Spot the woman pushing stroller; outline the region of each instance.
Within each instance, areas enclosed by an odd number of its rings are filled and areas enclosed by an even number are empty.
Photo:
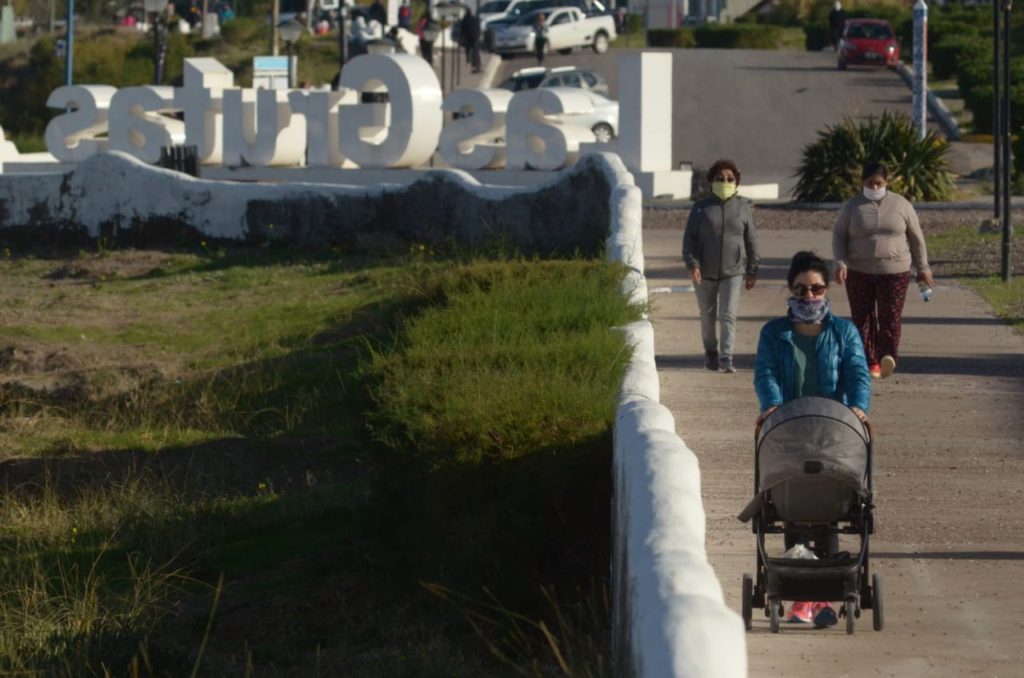
[[[754,383],[760,406],[759,425],[780,405],[794,399],[809,396],[820,396],[839,401],[851,408],[861,421],[866,421],[870,403],[872,383],[861,338],[854,323],[832,315],[828,298],[829,276],[827,263],[812,252],[802,251],[793,256],[787,278],[790,293],[788,313],[785,317],[770,321],[762,329],[757,350]],[[788,621],[828,626],[837,622],[837,615],[829,603],[794,602]],[[825,545],[817,544],[821,556],[830,557],[838,553],[838,535],[832,535]],[[785,549],[795,546],[799,535],[785,534]]]

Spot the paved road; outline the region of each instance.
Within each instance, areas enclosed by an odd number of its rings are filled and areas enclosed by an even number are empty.
[[[780,182],[783,194],[788,194],[794,184],[793,176],[804,146],[814,141],[819,131],[847,116],[861,118],[895,109],[910,114],[911,95],[896,73],[881,69],[851,69],[842,73],[836,69],[834,52],[692,49],[673,50],[674,134],[672,147],[674,164],[690,160],[696,168],[707,168],[718,157],[731,157],[740,165],[747,183]],[[616,49],[600,56],[584,50],[568,56],[550,56],[547,66],[574,65],[596,69],[608,79],[613,99],[617,97]],[[535,65],[535,59],[523,57],[503,63],[496,83],[516,69]]]
[[[940,279],[933,302],[926,304],[915,296],[908,300],[898,375],[876,383],[871,416],[876,425],[875,476],[878,532],[871,544],[875,570],[883,576],[887,629],[873,633],[869,615],[860,617],[857,634],[849,638],[839,626],[825,631],[784,625],[782,634],[770,635],[766,618],[755,612],[754,629],[747,635],[750,675],[755,678],[894,676],[900,678],[982,675],[993,678],[1024,675],[1024,483],[1024,338],[995,319],[980,297],[952,281]],[[653,296],[653,317],[662,400],[675,416],[679,433],[700,458],[709,555],[730,605],[739,612],[741,575],[754,564],[754,537],[735,517],[752,492],[752,426],[757,407],[751,381],[757,334],[764,322],[783,313],[785,307],[784,274],[792,252],[809,247],[829,252],[828,231],[773,231],[760,233],[765,260],[759,285],[742,299],[738,332],[737,375],[710,373],[703,369],[696,305],[692,292]],[[651,228],[643,233],[650,286],[685,285],[679,260],[679,231]],[[833,289],[832,300],[839,314],[849,314],[844,291]]]

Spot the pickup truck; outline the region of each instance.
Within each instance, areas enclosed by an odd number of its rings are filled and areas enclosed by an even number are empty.
[[[591,47],[598,55],[606,52],[611,41],[617,37],[614,19],[611,15],[588,16],[575,7],[559,7],[536,10],[522,17],[514,23],[502,27],[494,36],[493,50],[504,58],[517,53],[534,53],[536,37],[536,25],[539,15],[544,14],[544,28],[546,35],[546,50],[568,53],[575,47]]]

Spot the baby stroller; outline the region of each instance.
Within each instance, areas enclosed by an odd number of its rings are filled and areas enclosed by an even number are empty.
[[[869,575],[869,535],[873,533],[872,477],[872,439],[870,426],[862,423],[851,409],[836,400],[820,397],[805,397],[785,403],[764,420],[755,433],[754,497],[738,517],[743,522],[751,521],[757,544],[756,578],[743,574],[742,609],[746,629],[752,629],[752,609],[764,608],[772,634],[779,631],[783,600],[832,602],[843,601],[838,614],[845,617],[847,634],[852,634],[861,609],[871,609],[874,631],[883,630],[882,590],[879,574]],[[810,544],[813,540],[816,560],[769,556],[764,542],[766,534],[785,534],[788,542]],[[840,534],[860,535],[859,553],[832,552]]]

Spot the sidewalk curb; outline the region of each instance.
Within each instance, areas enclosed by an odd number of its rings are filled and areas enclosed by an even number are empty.
[[[493,82],[502,61],[497,55],[492,53],[487,56],[480,81],[479,86],[480,89],[488,89],[493,87]]]
[[[988,210],[993,208],[993,201],[989,199],[954,202],[919,202],[913,204],[916,211],[945,211]],[[759,209],[795,210],[810,211],[833,211],[838,212],[844,203],[840,202],[810,203],[774,201],[768,202],[760,202],[754,201],[753,204]],[[643,209],[660,210],[690,209],[693,205],[695,200],[683,201],[659,201],[655,203],[649,202],[643,205]],[[1014,195],[1011,199],[1011,209],[1016,210],[1024,210],[1024,197]]]

